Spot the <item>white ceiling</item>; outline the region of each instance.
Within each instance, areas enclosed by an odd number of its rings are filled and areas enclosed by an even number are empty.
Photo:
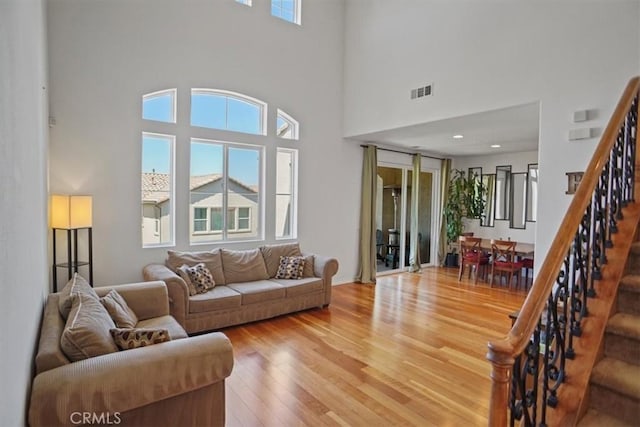
[[[436,121],[356,136],[351,139],[389,146],[442,156],[460,156],[483,155],[513,152],[533,151],[538,149],[539,127],[539,103],[534,103]],[[465,137],[461,139],[452,138],[458,133]],[[501,148],[491,148],[491,144],[499,144]]]

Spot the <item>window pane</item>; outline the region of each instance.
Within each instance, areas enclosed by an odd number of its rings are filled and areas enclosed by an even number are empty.
[[[261,134],[260,123],[261,125],[260,110],[258,106],[233,98],[228,98],[228,124],[227,129],[229,130],[253,134]]]
[[[232,208],[231,209],[227,209],[227,230],[235,230],[236,228],[236,221],[235,214],[236,210]]]
[[[300,0],[271,0],[271,15],[280,18],[293,23],[299,24],[296,11],[300,4]]]
[[[142,109],[142,115],[143,119],[164,122],[175,123],[175,89],[165,91],[157,92],[143,96]]]
[[[193,228],[194,232],[201,232],[207,230],[207,208],[200,208],[196,207],[194,210],[194,217]]]
[[[249,229],[250,225],[250,208],[238,208],[238,229],[241,230],[245,230]]]
[[[278,109],[277,112],[276,135],[281,138],[286,139],[291,139],[298,140],[298,122],[282,110]]]
[[[173,183],[172,168],[174,136],[143,133],[142,140],[141,202],[142,206],[142,246],[164,245],[173,243]]]
[[[206,211],[211,213],[208,231],[206,220],[202,229],[195,227],[197,217],[194,217],[194,226],[190,238],[191,243],[198,243],[222,240],[223,219],[221,210],[223,205],[223,170],[224,148],[222,144],[202,140],[192,139],[191,143],[190,186],[190,211],[203,213],[206,219]]]
[[[209,128],[222,129],[226,129],[226,97],[218,95],[193,93],[191,100],[191,125]]]
[[[296,168],[297,150],[291,150],[278,148],[276,168],[276,210],[275,214],[276,228],[275,238],[295,238],[296,232],[295,226],[296,222],[296,198],[295,194],[296,182]]]
[[[229,173],[227,201],[228,200],[228,209],[247,208],[259,213],[259,195],[261,170],[260,166],[261,160],[261,149],[255,148],[245,148],[229,147],[228,152],[228,157],[229,161],[228,168]],[[238,238],[259,237],[259,230],[256,214],[249,223],[245,220],[241,228],[247,231],[240,233],[235,233],[228,238]]]

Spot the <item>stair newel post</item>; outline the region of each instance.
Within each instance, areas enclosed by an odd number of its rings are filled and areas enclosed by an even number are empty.
[[[492,363],[492,368],[491,377],[492,381],[488,425],[491,426],[502,427],[507,425],[507,408],[509,408],[509,387],[511,372],[515,359],[504,352],[499,353],[489,345],[489,351],[486,358]]]

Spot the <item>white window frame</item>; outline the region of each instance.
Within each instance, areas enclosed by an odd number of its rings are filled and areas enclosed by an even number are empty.
[[[289,235],[278,236],[277,224],[273,224],[276,226],[275,239],[278,240],[286,240],[297,239],[298,223],[297,225],[298,210],[298,150],[290,148],[277,147],[277,153],[285,152],[290,154],[292,163],[291,168],[291,174],[290,178],[291,182],[291,193],[279,193],[277,190],[277,181],[276,184],[276,189],[274,197],[277,200],[278,195],[286,195],[291,197],[290,210],[290,217],[291,223]],[[277,212],[274,212],[274,220],[276,223],[278,219]],[[275,202],[275,203],[277,207],[277,202]]]
[[[277,124],[277,120],[276,121],[276,136],[282,139],[299,140],[299,122],[291,117],[291,116],[282,110],[277,108],[277,119],[280,119],[288,123],[291,129],[291,137],[289,138],[279,135],[279,130]]]
[[[218,96],[226,98],[225,107],[225,128],[220,130],[228,131],[231,132],[244,133],[239,131],[233,130],[228,128],[228,99],[231,98],[237,101],[246,103],[258,107],[260,120],[258,133],[256,135],[261,135],[265,136],[267,133],[267,112],[268,107],[266,103],[258,99],[239,93],[227,90],[204,88],[191,88],[191,98],[195,95],[201,95]],[[199,127],[201,126],[190,125],[194,127]],[[245,134],[254,135],[253,133],[247,133]],[[219,128],[210,128],[214,130]]]
[[[146,94],[142,96],[142,114],[143,120],[154,122],[163,123],[176,123],[177,111],[177,90],[175,87],[170,89],[166,89]],[[172,102],[172,114],[171,121],[167,122],[144,118],[144,102],[148,100],[165,96],[165,95],[171,94]]]

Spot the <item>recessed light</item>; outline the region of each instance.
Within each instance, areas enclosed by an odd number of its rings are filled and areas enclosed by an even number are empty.
[[[457,139],[462,139],[464,136],[460,134],[457,134],[452,136],[454,137],[452,138]]]
[[[499,148],[502,146],[498,144],[493,144],[489,147],[494,148]]]

